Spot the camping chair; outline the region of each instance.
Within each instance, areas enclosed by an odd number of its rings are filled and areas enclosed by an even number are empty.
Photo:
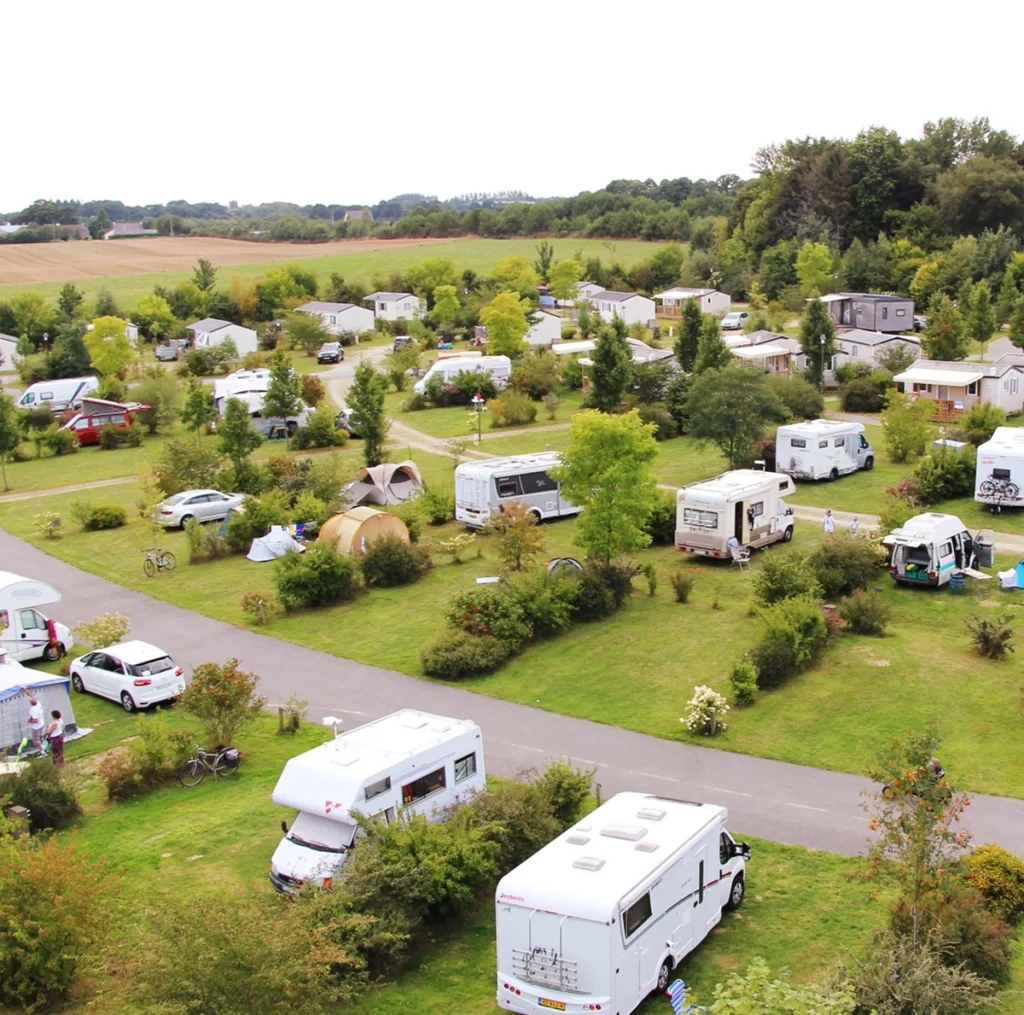
[[[298,542],[303,542],[305,537],[304,536],[305,522],[299,522],[295,524],[294,538]]]
[[[729,547],[730,551],[731,561],[730,568],[738,568],[739,570],[750,569],[750,563],[751,549],[748,547]]]

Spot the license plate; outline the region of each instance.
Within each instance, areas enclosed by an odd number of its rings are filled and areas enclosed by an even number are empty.
[[[566,1011],[566,1004],[562,1002],[544,998],[538,998],[538,1006],[545,1008],[562,1011]]]

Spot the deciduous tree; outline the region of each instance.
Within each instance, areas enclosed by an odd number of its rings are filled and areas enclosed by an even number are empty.
[[[216,417],[216,408],[212,390],[206,386],[199,383],[193,378],[190,382],[187,396],[180,415],[187,428],[196,432],[197,436],[201,433],[205,432]]]
[[[156,339],[165,334],[176,324],[176,317],[167,300],[157,294],[149,294],[139,300],[133,313],[135,321],[146,336]]]
[[[200,258],[193,270],[192,281],[198,289],[204,292],[211,292],[216,285],[217,269],[207,258]]]
[[[384,377],[375,370],[369,361],[363,360],[356,368],[352,385],[346,398],[351,412],[353,429],[362,437],[364,462],[369,468],[384,461],[386,450],[386,439],[390,424],[385,412],[384,403],[387,383]]]
[[[546,240],[542,240],[536,247],[538,257],[533,266],[536,272],[546,285],[549,281],[549,277],[554,258],[554,249],[552,244]]]
[[[58,312],[65,321],[72,321],[77,315],[85,297],[70,281],[62,286],[58,299]]]
[[[536,514],[523,502],[514,501],[503,505],[498,513],[493,513],[486,529],[496,534],[498,542],[498,556],[505,568],[514,571],[520,571],[530,566],[541,551],[546,541],[543,531],[539,528]]]
[[[582,280],[583,269],[581,264],[574,259],[562,259],[551,265],[547,278],[550,293],[557,301],[574,302],[578,292],[576,283]]]
[[[505,291],[497,294],[491,302],[482,308],[479,319],[488,327],[488,350],[491,354],[517,357],[525,351],[525,344],[523,338],[529,328],[527,316],[530,305],[515,292]]]
[[[257,694],[258,677],[255,673],[240,671],[237,659],[229,659],[224,664],[202,663],[194,668],[192,678],[179,700],[180,707],[199,721],[204,729],[207,747],[232,746],[239,732],[256,721],[262,713],[266,700]]]
[[[93,328],[87,332],[84,341],[94,368],[104,377],[121,377],[134,357],[135,352],[126,334],[126,323],[124,319],[115,317],[100,317],[93,321]]]
[[[800,336],[801,347],[806,359],[808,379],[814,384],[820,385],[826,365],[831,361],[836,352],[836,327],[827,305],[818,299],[812,299],[808,304],[801,323]]]
[[[995,310],[993,304],[991,290],[987,281],[984,279],[975,285],[972,292],[970,313],[967,320],[967,329],[969,336],[980,344],[982,360],[984,358],[985,346],[996,330]]]
[[[1024,295],[1020,295],[1016,300],[1012,308],[1010,320],[1009,338],[1012,344],[1018,348],[1024,349]]]
[[[220,424],[218,428],[220,450],[230,459],[237,475],[242,473],[252,452],[262,444],[262,436],[252,427],[250,410],[246,403],[236,398],[229,398],[224,407]]]
[[[616,412],[619,407],[632,379],[632,360],[630,348],[623,335],[613,327],[603,327],[599,333],[594,351],[591,356],[589,403],[602,412]]]
[[[325,342],[334,341],[334,336],[327,330],[320,315],[316,314],[293,312],[287,316],[285,326],[286,334],[291,347],[302,349],[309,356],[313,356]]]
[[[886,406],[880,417],[888,456],[893,463],[903,463],[924,453],[933,432],[929,419],[934,404],[931,400],[919,399],[913,402],[907,394],[892,389],[886,394]]]
[[[21,423],[13,399],[9,396],[0,394],[0,471],[2,475],[5,492],[10,489],[6,472],[6,461],[19,445],[22,439]]]
[[[264,400],[263,415],[270,419],[284,420],[298,412],[301,405],[300,395],[301,387],[299,379],[283,351],[277,351],[272,358],[270,369],[270,377]]]
[[[830,289],[834,274],[834,257],[830,248],[824,243],[805,242],[798,251],[796,262],[796,271],[800,286],[806,295],[822,295]]]
[[[926,356],[930,359],[944,361],[954,361],[964,359],[969,351],[969,341],[964,316],[946,293],[939,293],[933,298],[929,308],[928,323],[922,343]]]
[[[500,260],[495,267],[492,276],[499,284],[501,288],[514,290],[526,299],[536,299],[537,289],[541,281],[540,276],[524,257],[520,255],[513,255]]]
[[[26,291],[16,295],[9,300],[9,306],[13,319],[14,332],[16,337],[27,335],[34,343],[38,343],[44,333],[51,328],[53,321],[53,312],[42,295],[32,291]]]
[[[688,373],[693,371],[697,357],[703,319],[699,304],[696,298],[684,301],[681,313],[679,329],[674,348],[677,359],[683,371]]]
[[[431,312],[432,318],[444,334],[449,334],[458,314],[460,307],[457,288],[453,285],[443,285],[435,288],[433,292],[433,308]]]

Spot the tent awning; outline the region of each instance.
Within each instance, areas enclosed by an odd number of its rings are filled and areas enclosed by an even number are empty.
[[[894,376],[895,381],[901,383],[931,384],[936,385],[959,387],[965,387],[978,381],[984,376],[983,372],[968,370],[942,370],[912,367],[902,373]]]
[[[734,355],[743,359],[757,360],[780,356],[792,355],[789,349],[780,345],[769,343],[755,346],[735,347],[731,350]]]

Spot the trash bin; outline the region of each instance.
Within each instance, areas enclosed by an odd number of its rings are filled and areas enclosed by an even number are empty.
[[[975,543],[976,549],[978,566],[986,568],[990,568],[994,566],[994,542],[979,540]]]

